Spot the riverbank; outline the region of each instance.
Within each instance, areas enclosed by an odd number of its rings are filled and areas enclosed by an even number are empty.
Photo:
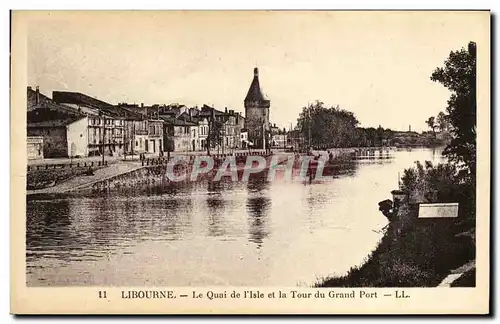
[[[360,266],[353,267],[344,275],[327,278],[317,283],[315,287],[431,287],[438,286],[453,270],[475,259],[475,246],[472,237],[460,234],[471,225],[462,220],[448,219],[425,221],[417,218],[417,209],[407,207],[398,212],[398,220],[390,223],[384,236],[378,245]],[[465,286],[473,284],[475,280],[470,280],[470,272],[467,278],[454,282],[455,286],[460,285]]]
[[[93,175],[85,175],[84,173],[88,167],[81,167],[77,168],[83,172],[81,174],[77,174],[69,168],[65,169],[59,168],[61,169],[46,170],[53,172],[49,176],[59,179],[68,172],[70,172],[67,178],[62,179],[53,186],[45,188],[32,190],[27,190],[26,194],[27,196],[34,195],[57,194],[66,193],[84,186],[89,186],[95,183],[138,169],[142,168],[141,164],[136,162],[128,162],[124,163],[117,163],[95,169],[93,169]]]
[[[434,165],[429,162],[423,163],[417,162],[414,168],[405,169],[400,184],[401,192],[408,194],[398,204],[394,211],[385,213],[390,221],[384,236],[362,265],[351,268],[346,275],[327,278],[316,285],[322,287],[355,287],[359,286],[388,287],[425,287],[438,286],[444,279],[475,259],[475,179],[473,175],[457,172],[454,166],[446,163]],[[419,203],[448,203],[459,202],[458,217],[442,218],[418,218]],[[468,272],[465,278],[452,283],[465,285],[473,283]]]
[[[60,194],[79,191],[99,191],[117,188],[132,188],[140,186],[167,182],[166,172],[169,161],[165,156],[161,158],[147,158],[143,160],[115,160],[111,163],[103,165],[100,161],[86,160],[79,160],[73,163],[57,163],[53,159],[47,164],[28,165],[27,182],[27,195],[45,195]],[[269,154],[263,150],[252,150],[230,154],[214,154],[210,156],[213,162],[213,168],[208,172],[200,172],[198,179],[215,178],[220,166],[228,167],[225,160],[229,157],[234,157],[236,164],[236,172],[239,180],[246,169],[257,168],[253,173],[259,168],[269,169],[272,156],[278,156],[278,165],[284,163],[294,153],[274,151]],[[170,159],[179,158],[185,163],[175,162],[176,166],[172,169],[175,177],[191,174],[193,170],[193,164],[196,159],[196,155],[172,155]],[[337,159],[343,156],[348,157],[353,153],[352,149],[333,149],[332,153]],[[251,167],[246,166],[246,161],[249,156],[265,158],[266,166],[262,167],[255,160]],[[232,168],[221,173],[222,177],[233,176]],[[316,153],[326,155],[326,151]],[[203,168],[208,166],[202,162]]]
[[[169,160],[163,158],[147,159],[140,161],[117,161],[110,165],[97,165],[78,162],[76,166],[61,164],[40,165],[28,167],[27,195],[43,196],[47,195],[73,193],[87,191],[106,191],[112,189],[135,188],[168,182],[166,175]],[[176,165],[172,170],[176,177],[189,175],[193,171],[194,155],[182,156],[184,162]],[[237,153],[233,156],[238,164],[238,174],[243,172],[247,157],[251,155],[248,151],[244,153]],[[226,155],[213,155],[214,167],[213,172],[208,173],[213,178],[218,168],[227,157]],[[269,164],[271,155],[266,155],[264,151],[250,152],[256,156],[261,156]],[[35,182],[49,184],[40,188],[35,188],[29,184]],[[191,180],[189,176],[185,179]]]

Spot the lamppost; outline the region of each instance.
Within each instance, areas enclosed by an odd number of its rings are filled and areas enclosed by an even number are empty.
[[[101,110],[100,112],[99,112],[102,118],[102,164],[104,167],[105,159],[105,117]]]
[[[263,123],[262,128],[262,135],[263,149],[266,150],[266,140],[265,127],[265,123]]]
[[[311,144],[311,128],[312,124],[311,111],[311,105],[310,107],[308,102],[308,115],[309,119],[308,132],[309,146],[309,150],[312,149]]]
[[[222,154],[224,154],[224,150],[226,137],[226,125],[227,124],[223,123],[222,128]]]
[[[129,139],[129,135],[127,117],[127,113],[125,112],[123,123],[123,144],[124,160],[126,160],[127,154],[128,145]]]

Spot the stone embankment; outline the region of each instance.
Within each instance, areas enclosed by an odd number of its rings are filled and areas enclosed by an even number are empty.
[[[168,161],[166,157],[150,158],[140,161],[124,161],[118,162],[94,171],[93,175],[81,175],[55,185],[51,187],[35,190],[27,190],[27,196],[36,195],[74,193],[85,191],[99,191],[122,188],[133,188],[134,186],[153,185],[170,181],[166,175]],[[192,169],[192,166],[196,156],[192,155],[182,156],[186,163],[178,163],[174,168],[174,174],[178,176],[189,173]],[[247,156],[268,156],[264,150],[239,153],[233,155],[240,165],[246,161]],[[214,160],[216,166],[221,164],[223,160],[232,154],[215,154],[211,156]],[[59,167],[51,165],[47,168],[56,170]],[[40,169],[46,168],[43,166],[34,167]]]
[[[101,166],[99,161],[85,162],[80,163],[82,167],[94,167],[93,175],[80,175],[59,183],[47,188],[31,190],[27,190],[27,195],[44,194],[57,194],[86,191],[99,191],[120,188],[131,188],[135,186],[152,185],[163,183],[170,181],[166,175],[168,161],[166,157],[161,157],[157,158],[148,158],[141,161],[115,161],[112,164]],[[392,148],[332,148],[332,149],[321,151],[313,151],[313,155],[328,155],[330,151],[334,158],[345,157],[356,159],[368,157],[375,157],[383,155],[388,155]],[[238,172],[243,171],[243,167],[248,156],[259,156],[268,157],[266,162],[269,162],[269,156],[265,150],[250,150],[252,151],[240,152],[232,154],[214,154],[210,156],[214,159],[215,164],[214,171],[210,173],[213,176],[218,167],[227,156],[235,156],[238,166]],[[175,174],[179,176],[183,173],[189,173],[192,169],[192,164],[198,155],[188,155],[182,156],[176,155],[172,155],[170,159],[182,157],[186,161],[186,165],[178,164],[175,168]],[[29,171],[50,169],[56,172],[58,169],[63,170],[68,167],[54,164],[49,165],[43,165],[29,166]],[[294,153],[279,153],[280,155],[287,156]]]

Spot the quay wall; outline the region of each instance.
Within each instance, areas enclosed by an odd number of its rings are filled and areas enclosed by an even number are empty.
[[[322,150],[314,150],[311,152],[315,155],[321,155],[328,156],[329,152],[333,154],[333,158],[344,157],[367,157],[386,156],[392,153],[397,150],[395,147],[353,147],[351,148],[333,148]]]
[[[168,179],[167,172],[167,168],[169,160],[165,158],[159,158],[155,159],[146,159],[142,162],[142,167],[128,172],[97,181],[93,183],[76,188],[71,191],[82,191],[103,192],[115,189],[123,189],[147,186],[155,186],[167,184],[173,181]],[[186,179],[178,182],[186,181],[190,181],[190,176],[194,160],[197,156],[185,156],[186,163],[179,163],[174,166],[174,173],[176,176],[187,175]],[[234,154],[237,161],[242,162],[246,161],[246,157],[250,155],[254,156],[256,155],[265,157],[269,163],[271,157],[263,151],[257,152],[241,153]],[[221,164],[222,162],[230,154],[224,155],[210,155],[214,158],[216,166]]]
[[[108,178],[77,188],[71,191],[87,191],[89,190],[94,192],[105,191],[116,189],[134,188],[144,186],[157,186],[166,185],[172,181],[168,179],[167,172],[168,159],[162,157],[154,159],[146,159],[141,161],[143,167]],[[390,152],[390,148],[334,148],[328,151],[332,153],[334,158],[358,158],[382,156]],[[268,163],[271,157],[263,150],[258,150],[231,154],[215,154],[210,156],[215,159],[215,164],[214,171],[220,165],[225,158],[229,156],[233,156],[237,159],[238,166],[245,162],[247,156],[265,156]],[[193,163],[196,158],[193,154],[189,156],[183,156],[186,162],[185,164],[176,164],[174,170],[176,176],[187,175],[187,179],[181,181],[190,181],[189,176],[191,172]],[[313,154],[318,155],[318,154],[328,156],[327,150],[323,151],[313,151]],[[210,177],[210,173],[206,176]],[[211,173],[214,175],[215,171]]]

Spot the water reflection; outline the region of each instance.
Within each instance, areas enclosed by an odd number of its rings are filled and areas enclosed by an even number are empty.
[[[249,233],[249,241],[255,243],[258,249],[261,248],[264,240],[269,234],[267,223],[269,210],[271,205],[271,200],[268,192],[270,184],[267,177],[267,173],[263,173],[259,176],[250,178],[247,185],[248,193],[249,193],[246,206],[248,211]]]
[[[68,201],[62,200],[56,200],[54,201],[41,201],[35,205],[27,202],[26,234],[27,262],[37,258],[40,251],[51,257],[67,260],[67,256],[58,254],[57,250],[79,240],[74,235],[70,228],[71,223],[70,216],[70,205]]]
[[[341,273],[358,264],[373,248],[381,237],[372,230],[384,227],[386,220],[378,210],[377,202],[390,197],[390,192],[397,184],[397,174],[417,160],[439,160],[439,151],[425,150],[395,152],[395,159],[360,161],[340,161],[327,181],[306,182],[268,181],[267,173],[252,175],[247,183],[233,183],[228,177],[219,182],[198,182],[160,183],[144,188],[126,189],[80,197],[68,197],[42,200],[31,199],[27,201],[26,241],[27,281],[30,286],[44,285],[156,285],[226,284],[247,286],[254,285],[293,285],[300,280],[312,284],[317,276],[325,276],[333,272]]]
[[[224,228],[224,219],[223,214],[224,214],[227,202],[223,198],[221,193],[224,189],[221,182],[208,181],[208,194],[206,200],[206,204],[208,208],[208,218],[207,222],[208,230],[208,235],[215,237],[222,236],[226,234]]]

